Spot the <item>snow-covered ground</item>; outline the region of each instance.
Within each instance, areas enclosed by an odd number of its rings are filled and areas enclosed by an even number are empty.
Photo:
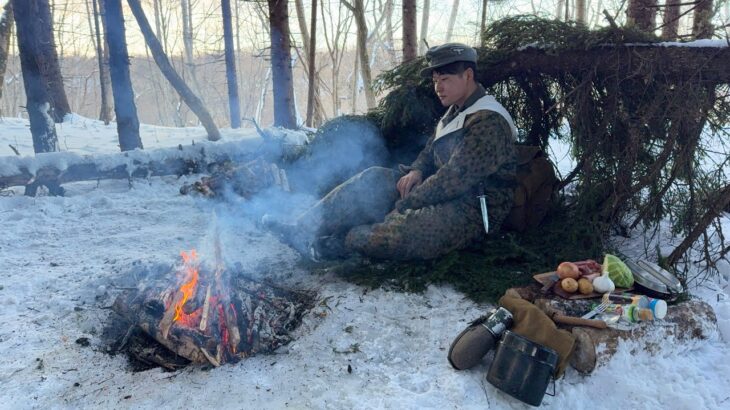
[[[485,312],[488,306],[479,306],[451,288],[431,286],[424,294],[409,294],[386,290],[367,290],[331,276],[312,275],[296,267],[296,254],[242,215],[240,203],[220,203],[178,194],[179,187],[193,178],[160,177],[147,180],[89,182],[66,185],[66,197],[0,196],[0,381],[0,408],[251,408],[420,408],[527,408],[486,382],[487,362],[470,371],[454,372],[445,359],[451,339],[472,319]],[[208,371],[193,367],[173,374],[159,370],[131,373],[124,357],[104,354],[100,335],[115,295],[133,282],[127,273],[137,265],[174,262],[180,251],[196,247],[205,258],[214,221],[220,226],[227,263],[240,262],[249,269],[301,287],[318,289],[320,304],[307,316],[296,341],[269,356],[260,356]],[[661,350],[651,355],[637,342],[622,343],[616,355],[587,378],[570,369],[556,385],[556,397],[545,396],[542,407],[579,409],[584,408],[709,409],[730,408],[730,288],[730,264],[721,266],[723,276],[692,290],[694,294],[714,307],[721,330],[702,342],[687,343],[665,340]],[[115,128],[92,120],[77,117],[58,127],[62,148],[80,154],[116,153]],[[177,129],[143,126],[142,135],[145,148],[170,147],[205,139],[203,129]],[[32,144],[26,120],[0,119],[0,155],[14,155],[8,144],[14,145],[23,155],[32,155]],[[224,140],[249,137],[250,132],[227,132]],[[79,337],[88,337],[92,344],[86,348],[75,342]],[[624,244],[628,251],[642,245],[640,239]],[[730,233],[730,218],[725,219],[726,235]]]

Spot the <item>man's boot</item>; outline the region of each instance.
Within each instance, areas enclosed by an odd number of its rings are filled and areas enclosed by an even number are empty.
[[[312,254],[312,245],[314,237],[314,233],[310,232],[296,224],[288,223],[284,222],[279,219],[266,213],[260,220],[260,226],[265,229],[273,233],[284,243],[291,247],[303,256],[309,259],[313,259]]]
[[[574,327],[571,332],[575,338],[575,346],[570,358],[570,365],[582,374],[589,374],[596,368],[597,358],[595,346],[588,332],[583,329],[578,327]]]

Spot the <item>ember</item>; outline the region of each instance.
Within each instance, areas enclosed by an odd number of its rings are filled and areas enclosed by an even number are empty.
[[[304,312],[310,308],[315,295],[309,291],[293,291],[251,279],[240,270],[228,269],[224,266],[220,252],[220,244],[216,241],[215,262],[213,267],[200,263],[196,251],[182,252],[182,263],[167,271],[163,271],[145,278],[136,289],[126,291],[116,299],[112,309],[129,323],[129,331],[113,350],[123,350],[134,329],[139,329],[170,351],[194,363],[209,363],[214,366],[237,361],[255,354],[270,352],[292,340],[290,333],[299,323]],[[154,362],[169,368],[178,368],[180,364],[172,364],[159,354],[140,354],[150,349],[132,347],[125,349],[143,362]]]

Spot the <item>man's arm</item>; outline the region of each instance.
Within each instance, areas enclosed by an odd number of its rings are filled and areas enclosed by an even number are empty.
[[[435,169],[432,147],[435,137],[435,132],[429,139],[424,147],[414,162],[409,166],[401,166],[400,170],[405,173],[414,170],[418,170],[424,178],[434,173]]]
[[[412,190],[409,195],[396,203],[396,210],[416,209],[453,199],[469,192],[472,188],[495,172],[513,155],[513,149],[514,140],[507,122],[500,114],[490,111],[480,111],[469,116],[464,126],[466,132],[463,140],[456,148],[449,161],[434,174],[426,179]]]

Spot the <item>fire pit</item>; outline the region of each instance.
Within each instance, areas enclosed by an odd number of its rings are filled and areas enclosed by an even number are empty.
[[[138,360],[149,364],[154,363],[173,370],[189,363],[218,366],[240,360],[258,353],[269,353],[292,340],[291,332],[301,321],[302,315],[312,307],[315,293],[311,291],[297,291],[252,279],[239,268],[230,269],[224,266],[220,252],[220,243],[216,241],[215,260],[212,265],[202,263],[195,250],[181,253],[181,262],[167,270],[149,273],[136,288],[126,290],[116,298],[111,310],[122,317],[124,325],[115,327],[126,329],[112,345],[111,351],[125,351]]]

